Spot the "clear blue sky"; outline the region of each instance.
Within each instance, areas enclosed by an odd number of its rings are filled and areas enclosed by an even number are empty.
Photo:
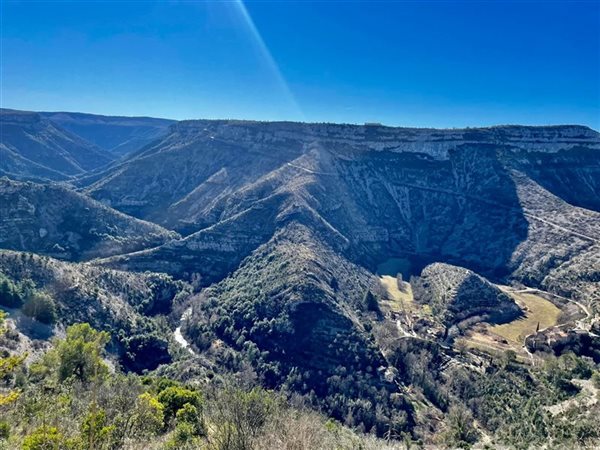
[[[581,123],[600,130],[600,2],[484,1],[454,2],[267,1],[242,3],[238,1],[108,2],[89,1],[67,2],[2,0],[2,106],[16,109],[84,111],[103,114],[142,115],[175,118],[217,118],[280,119],[360,123],[371,120],[391,125],[453,127],[512,123],[533,124]]]

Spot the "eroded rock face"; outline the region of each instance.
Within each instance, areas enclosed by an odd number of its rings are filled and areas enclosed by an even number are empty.
[[[500,127],[460,130],[405,129],[373,126],[225,121],[187,121],[172,125],[168,135],[107,169],[73,181],[84,194],[61,190],[60,195],[75,195],[85,206],[86,194],[98,201],[77,210],[82,220],[69,227],[63,217],[70,210],[57,194],[42,204],[25,195],[11,193],[12,229],[27,230],[10,245],[36,245],[40,252],[71,252],[68,257],[106,256],[89,264],[105,275],[113,269],[162,272],[208,287],[190,301],[181,331],[202,356],[235,371],[241,361],[252,366],[265,386],[280,386],[321,399],[332,417],[365,405],[386,415],[402,409],[412,421],[412,411],[404,402],[408,395],[399,388],[414,361],[404,355],[418,354],[420,346],[435,355],[430,367],[441,366],[450,329],[482,320],[501,322],[516,318],[521,310],[490,281],[518,282],[574,297],[593,308],[600,292],[598,269],[600,143],[598,133],[584,127]],[[404,307],[378,311],[381,302],[373,281],[377,264],[392,257],[412,258],[417,256],[424,265],[413,285],[416,306],[429,305],[432,311],[418,323],[402,323]],[[110,207],[183,233],[164,240],[163,228],[148,229],[146,221],[122,222]],[[155,298],[145,313],[163,312],[166,295]],[[115,251],[97,254],[105,240],[120,242]],[[134,239],[141,232],[159,233],[158,241]],[[91,250],[82,247],[101,234],[102,238]],[[130,343],[137,349],[163,347],[145,347],[143,339]],[[58,188],[48,186],[39,191],[48,196]],[[105,227],[89,224],[97,217]],[[40,243],[52,242],[51,251]]]
[[[270,123],[235,121],[183,121],[172,126],[169,135],[122,164],[82,182],[92,196],[128,213],[182,228],[199,228],[223,219],[230,197],[263,177],[268,178],[287,165],[314,176],[337,176],[336,167],[321,166],[327,161],[345,163],[355,167],[361,162],[373,165],[385,163],[392,169],[419,165],[451,170],[456,184],[469,184],[478,180],[470,180],[464,172],[478,164],[482,170],[490,160],[499,160],[498,149],[504,149],[505,157],[528,163],[532,172],[540,171],[544,166],[536,155],[550,155],[573,150],[595,151],[600,148],[597,133],[585,127],[500,127],[481,129],[453,130],[414,129],[326,124]],[[466,161],[464,155],[473,155],[475,160]],[[483,156],[488,162],[479,164],[477,159]],[[546,156],[559,161],[561,156]],[[307,160],[320,159],[316,164]],[[480,149],[475,156],[473,149]]]
[[[585,253],[596,255],[597,237],[600,233],[599,213],[568,203],[582,191],[580,203],[591,209],[597,203],[600,162],[598,133],[584,127],[500,127],[460,130],[423,130],[368,126],[228,121],[188,121],[173,125],[169,136],[118,166],[87,181],[89,194],[127,212],[183,230],[188,236],[183,240],[137,254],[120,256],[107,264],[134,270],[164,270],[180,277],[199,272],[210,282],[221,279],[287,221],[296,218],[316,228],[348,258],[370,269],[390,256],[415,254],[431,261],[448,261],[494,279],[515,280],[530,285],[556,289],[558,278],[564,289],[593,293],[599,291],[593,275],[576,287],[567,268]]]

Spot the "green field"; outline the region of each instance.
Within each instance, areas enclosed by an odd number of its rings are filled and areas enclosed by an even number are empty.
[[[538,325],[540,330],[557,324],[560,311],[555,305],[546,299],[538,295],[530,293],[518,293],[508,292],[522,308],[524,312],[524,316],[507,324],[497,325],[490,327],[490,332],[501,336],[509,341],[522,345],[526,336],[535,332]]]

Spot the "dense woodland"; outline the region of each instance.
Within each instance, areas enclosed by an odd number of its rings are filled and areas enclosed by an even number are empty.
[[[134,372],[116,354],[106,351],[119,337],[119,331],[97,331],[85,322],[67,327],[65,336],[53,338],[51,344],[33,349],[33,354],[4,351],[0,364],[2,383],[0,437],[1,448],[33,450],[54,449],[212,449],[415,448],[431,445],[447,448],[479,446],[526,448],[543,446],[592,448],[600,438],[597,420],[600,407],[596,400],[588,403],[574,401],[557,412],[550,407],[578,397],[581,387],[572,380],[587,380],[598,396],[600,373],[592,360],[567,353],[557,358],[549,356],[541,366],[520,363],[512,352],[476,360],[472,353],[452,349],[455,365],[443,368],[449,350],[435,343],[415,339],[389,342],[385,356],[397,374],[382,385],[369,370],[360,371],[361,350],[349,337],[345,352],[357,365],[353,371],[340,366],[329,374],[302,373],[266,352],[260,352],[252,340],[260,337],[258,328],[245,339],[227,329],[238,315],[204,300],[220,319],[212,328],[207,321],[204,333],[208,342],[219,334],[225,341],[219,350],[195,347],[220,363],[194,376],[177,369],[177,364],[186,364],[185,352],[175,353],[175,361],[154,371]],[[43,325],[56,321],[58,302],[29,279],[16,283],[4,275],[0,281],[0,302],[10,310],[17,308]],[[1,348],[19,348],[20,334],[8,327],[3,313]],[[262,324],[259,331],[268,335],[281,331],[282,324],[250,319]]]

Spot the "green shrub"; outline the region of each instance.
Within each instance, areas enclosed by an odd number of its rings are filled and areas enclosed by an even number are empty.
[[[164,407],[165,420],[168,421],[175,417],[176,413],[187,404],[194,406],[198,411],[201,408],[202,400],[200,393],[181,387],[175,386],[171,386],[160,392],[158,396],[158,400]]]
[[[170,450],[197,449],[198,447],[196,444],[196,435],[195,431],[194,426],[185,422],[177,424],[177,425],[166,446],[166,449]]]
[[[183,423],[187,423],[193,426],[195,431],[195,435],[200,435],[204,434],[203,423],[200,413],[197,407],[189,403],[185,403],[176,413],[176,418],[177,424]]]
[[[73,377],[81,381],[86,382],[97,376],[104,376],[108,371],[107,367],[102,360],[101,355],[109,339],[108,333],[96,331],[87,323],[71,325],[67,330],[67,335],[66,339],[59,342],[56,347],[56,353],[58,357],[58,376],[60,381],[64,381],[68,378]]]
[[[47,294],[43,292],[35,292],[25,303],[22,310],[24,314],[46,324],[51,324],[55,322],[57,318],[56,306],[54,300]]]
[[[61,448],[61,443],[63,440],[63,435],[59,432],[57,428],[45,426],[47,427],[40,427],[24,438],[22,448],[24,450],[48,450]]]
[[[85,417],[81,426],[81,437],[82,441],[90,444],[95,448],[110,448],[112,437],[115,427],[109,424],[106,413],[103,409],[98,409],[95,411],[90,411]]]
[[[158,400],[158,399],[147,392],[146,392],[139,395],[136,402],[133,426],[135,436],[145,437],[157,434],[163,429],[164,423],[164,407]]]
[[[5,421],[0,421],[0,440],[2,439],[6,439],[9,437],[10,433],[10,425]]]
[[[23,302],[18,288],[12,280],[8,278],[3,274],[0,273],[0,305],[11,308],[16,308],[21,307]]]

